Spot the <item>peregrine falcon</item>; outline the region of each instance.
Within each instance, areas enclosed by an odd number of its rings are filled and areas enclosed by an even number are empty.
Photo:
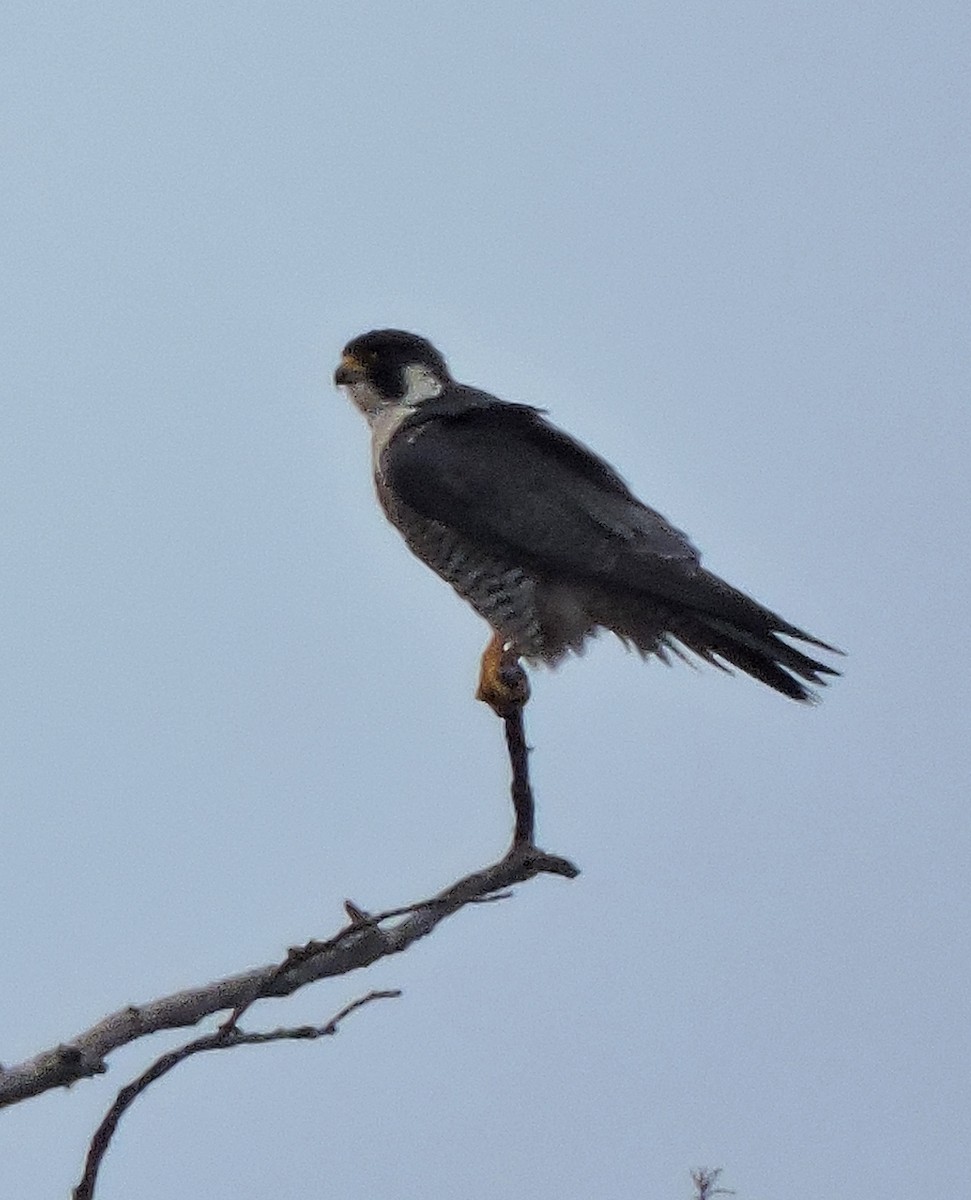
[[[478,695],[503,716],[527,697],[519,662],[555,664],[603,628],[646,656],[687,658],[686,650],[725,670],[735,667],[790,698],[806,702],[816,697],[806,683],[821,685],[838,672],[784,641],[791,638],[832,653],[840,652],[772,612],[701,566],[700,555],[688,538],[654,510],[641,503],[610,465],[549,422],[540,408],[509,402],[454,380],[441,353],[424,338],[401,330],[373,330],[348,342],[334,378],[366,418],[371,430],[373,471],[379,502],[412,551],[458,592],[490,624],[494,635],[484,654]]]

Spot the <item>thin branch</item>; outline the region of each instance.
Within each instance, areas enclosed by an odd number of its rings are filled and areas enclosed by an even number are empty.
[[[515,817],[514,843],[532,844],[535,825],[535,805],[529,777],[528,762],[529,748],[526,741],[522,704],[503,717],[505,736],[512,769],[511,794]]]
[[[90,1143],[83,1176],[73,1193],[74,1200],[92,1200],[101,1163],[121,1118],[132,1102],[152,1084],[188,1058],[202,1052],[227,1049],[242,1045],[264,1044],[282,1040],[311,1040],[334,1035],[342,1021],[354,1011],[377,999],[396,998],[402,994],[399,990],[371,991],[345,1006],[323,1026],[302,1026],[262,1032],[246,1032],[234,1027],[222,1026],[214,1033],[201,1037],[159,1057],[145,1072],[122,1089],[95,1133]]]
[[[429,899],[372,915],[348,899],[343,904],[350,922],[331,938],[291,949],[285,960],[115,1012],[73,1039],[8,1069],[0,1065],[0,1107],[106,1072],[105,1058],[112,1051],[154,1031],[192,1026],[215,1012],[230,1010],[219,1032],[225,1037],[238,1032],[238,1020],[258,999],[287,996],[309,983],[367,967],[380,958],[402,952],[464,906],[504,899],[512,886],[544,873],[573,879],[579,872],[569,860],[545,853],[533,844],[534,804],[529,777],[523,710],[529,696],[528,679],[518,659],[507,654],[502,694],[513,701],[495,709],[503,720],[512,774],[511,791],[516,820],[512,845],[503,860],[461,879]]]
[[[719,1178],[722,1173],[722,1168],[711,1168],[701,1167],[691,1170],[691,1178],[696,1190],[695,1200],[708,1200],[717,1195],[735,1195],[735,1191],[716,1186]]]
[[[292,949],[283,962],[254,969],[113,1013],[67,1043],[51,1048],[20,1064],[0,1070],[0,1108],[57,1087],[65,1087],[108,1070],[105,1059],[109,1052],[159,1030],[190,1027],[214,1013],[227,1010],[233,1014],[226,1026],[232,1028],[242,1012],[258,999],[287,996],[309,983],[362,969],[382,958],[402,952],[464,906],[491,899],[497,894],[543,873],[572,878],[579,872],[572,863],[529,846],[514,846],[506,856],[495,864],[466,876],[429,899],[350,922],[331,938]]]

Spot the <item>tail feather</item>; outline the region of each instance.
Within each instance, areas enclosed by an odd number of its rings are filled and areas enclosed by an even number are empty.
[[[807,684],[826,686],[826,676],[839,675],[838,671],[797,650],[775,634],[755,634],[714,618],[689,615],[676,618],[671,624],[672,635],[698,656],[717,665],[730,664],[792,699],[811,703],[818,697]]]
[[[700,570],[635,593],[622,605],[613,604],[609,619],[600,622],[646,654],[655,654],[664,659],[670,650],[684,657],[680,646],[722,670],[738,669],[796,701],[813,703],[818,697],[809,685],[826,686],[827,676],[838,676],[840,672],[791,645],[784,638],[794,639],[836,654],[843,652],[788,622],[712,574]]]

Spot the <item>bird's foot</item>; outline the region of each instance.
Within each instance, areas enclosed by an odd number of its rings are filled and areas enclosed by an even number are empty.
[[[496,633],[490,641],[483,654],[476,698],[488,704],[500,718],[508,718],[525,706],[531,696],[528,678],[515,650]]]

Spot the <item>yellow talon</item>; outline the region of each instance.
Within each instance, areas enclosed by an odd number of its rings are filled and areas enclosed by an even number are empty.
[[[514,649],[496,633],[487,646],[482,656],[480,676],[475,698],[488,704],[500,718],[509,717],[527,703],[530,693],[528,678]]]

